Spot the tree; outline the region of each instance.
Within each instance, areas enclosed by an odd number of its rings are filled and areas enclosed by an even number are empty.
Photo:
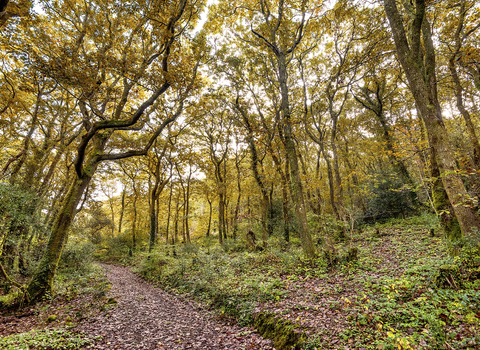
[[[247,20],[251,31],[252,36],[236,34],[240,40],[265,51],[268,55],[273,55],[275,62],[275,72],[279,89],[280,99],[281,132],[284,143],[286,157],[289,163],[291,192],[299,227],[299,233],[305,255],[310,258],[315,255],[315,248],[308,227],[304,194],[296,146],[294,138],[291,107],[289,99],[288,70],[294,53],[304,38],[309,22],[316,18],[319,7],[306,0],[298,2],[282,0],[272,2],[260,0],[252,3],[248,2],[237,4],[232,15],[233,29],[238,33],[246,31],[242,22]],[[232,10],[227,8],[227,4],[223,1],[221,9],[224,13],[230,14]],[[237,22],[234,13],[245,15],[242,19]]]
[[[216,182],[217,192],[219,200],[218,209],[218,218],[219,240],[220,245],[227,237],[226,230],[226,197],[227,193],[226,178],[226,161],[228,157],[230,140],[232,128],[232,119],[227,115],[231,112],[221,100],[215,99],[215,96],[207,96],[203,98],[206,99],[210,98],[212,105],[208,106],[205,117],[199,121],[197,134],[201,139],[213,167],[213,171]]]
[[[17,2],[13,2],[9,0],[0,0],[0,28],[3,27],[10,18],[26,16],[28,14],[30,6],[30,2],[26,0],[20,0]]]
[[[60,3],[53,4],[47,10],[51,21],[58,12],[76,24],[70,28],[72,37],[63,36],[74,43],[65,43],[63,53],[61,47],[54,47],[61,60],[50,55],[51,50],[45,45],[36,50],[34,64],[41,71],[55,79],[67,89],[72,89],[77,97],[84,129],[82,139],[78,145],[74,163],[76,176],[57,216],[43,257],[33,278],[27,288],[30,300],[38,300],[50,289],[69,227],[75,215],[75,210],[82,195],[102,161],[122,159],[146,154],[165,127],[176,120],[182,110],[187,95],[194,87],[198,54],[202,47],[193,45],[185,50],[183,71],[177,68],[170,69],[170,60],[182,57],[182,50],[178,44],[180,37],[190,28],[201,3],[183,0],[175,4],[155,2],[152,7],[139,7],[133,17],[129,4],[86,3],[80,7],[75,6],[56,8]],[[115,143],[126,133],[142,130],[149,123],[149,135],[138,138],[143,147],[124,152],[116,152]],[[176,93],[177,107],[176,112],[163,118],[154,111],[155,103],[166,103],[162,97],[172,85]],[[100,23],[108,28],[104,35],[98,35],[95,26]],[[39,35],[47,34],[39,29]],[[97,43],[94,47],[89,41]],[[80,17],[76,13],[84,13]]]
[[[149,252],[152,252],[157,240],[158,230],[158,200],[163,190],[172,177],[173,165],[168,159],[169,165],[164,164],[167,150],[169,147],[169,143],[165,140],[163,147],[159,150],[157,144],[153,149],[154,156],[152,160],[154,167],[153,171],[154,181],[150,191],[150,204],[149,209],[150,223],[149,246]],[[168,168],[168,172],[162,170]]]
[[[442,117],[442,109],[438,100],[436,72],[436,57],[430,24],[427,15],[427,5],[425,0],[415,0],[411,6],[405,1],[406,11],[409,17],[408,26],[406,30],[395,0],[384,0],[384,6],[397,50],[397,56],[404,70],[409,83],[409,87],[414,97],[416,105],[419,110],[427,131],[435,160],[438,165],[442,182],[463,234],[471,232],[472,228],[480,229],[480,219],[474,208],[469,205],[469,196],[460,177],[456,172],[455,157],[450,143],[449,136]],[[450,236],[453,241],[459,237]]]

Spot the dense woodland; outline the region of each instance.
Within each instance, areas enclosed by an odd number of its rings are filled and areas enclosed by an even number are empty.
[[[182,0],[0,1],[0,6],[0,271],[4,298],[11,296],[23,305],[38,302],[51,292],[59,265],[67,258],[92,256],[108,261],[134,261],[143,265],[162,255],[166,260],[223,246],[226,251],[260,255],[276,249],[283,252],[296,249],[302,264],[321,260],[327,268],[357,258],[358,251],[351,237],[382,236],[378,227],[389,220],[428,217],[425,236],[439,237],[438,250],[445,249],[445,258],[461,257],[465,248],[479,245],[480,142],[477,135],[480,119],[480,4],[474,0],[423,1],[289,0]],[[445,287],[456,284],[447,268]],[[346,246],[343,256],[337,245]]]

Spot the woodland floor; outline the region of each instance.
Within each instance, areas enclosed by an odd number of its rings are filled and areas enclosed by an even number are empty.
[[[125,267],[102,264],[111,287],[101,301],[95,302],[92,295],[69,298],[52,302],[44,302],[32,308],[0,316],[0,338],[14,334],[23,333],[36,329],[59,327],[65,327],[67,322],[74,321],[66,325],[75,332],[81,332],[83,338],[90,339],[91,343],[82,348],[89,349],[241,349],[273,349],[271,340],[265,340],[249,328],[243,328],[223,322],[216,322],[211,314],[191,301],[171,295],[149,284]],[[50,315],[56,315],[55,321],[47,321]],[[83,312],[79,318],[79,310],[88,310],[88,314]]]
[[[88,319],[78,328],[94,338],[102,336],[101,340],[90,346],[86,349],[156,349],[160,348],[171,349],[273,349],[270,345],[271,341],[262,338],[249,329],[216,322],[192,303],[166,293],[159,289],[154,287],[135,275],[126,268],[112,265],[103,265],[106,270],[108,279],[113,285],[108,295],[118,301],[118,305],[95,317]]]
[[[360,232],[345,245],[358,247],[359,257],[355,263],[340,264],[331,269],[312,261],[292,260],[289,253],[281,251],[256,254],[244,253],[226,253],[220,248],[202,253],[177,250],[178,256],[158,254],[132,268],[151,281],[146,281],[125,267],[103,264],[95,267],[95,273],[87,274],[72,288],[72,276],[67,275],[56,282],[57,289],[52,299],[14,313],[0,313],[0,346],[2,350],[2,337],[34,330],[65,329],[75,335],[80,334],[89,344],[82,346],[87,349],[273,349],[273,341],[264,339],[250,327],[241,327],[237,324],[252,324],[244,321],[266,311],[301,326],[310,338],[304,349],[340,349],[344,350],[391,349],[480,349],[480,281],[466,282],[458,289],[440,288],[435,285],[435,277],[440,266],[457,262],[450,259],[440,236],[430,237],[428,225],[411,220],[380,227],[380,235],[368,231]],[[32,347],[7,347],[7,349],[36,349]],[[229,316],[229,310],[238,312],[235,317]]]

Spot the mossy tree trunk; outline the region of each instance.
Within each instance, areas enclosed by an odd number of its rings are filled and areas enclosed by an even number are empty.
[[[307,12],[308,12],[304,2],[300,8],[294,9],[298,12],[295,20],[292,18],[287,18],[287,14],[284,10],[287,5],[284,1],[277,2],[277,9],[278,16],[270,21],[271,13],[267,6],[261,8],[260,12],[263,17],[265,25],[269,28],[264,36],[262,32],[251,29],[252,33],[268,47],[275,58],[275,60],[280,97],[280,110],[277,117],[281,123],[278,129],[281,138],[284,145],[286,158],[289,164],[291,196],[294,206],[297,219],[299,234],[303,251],[308,258],[313,258],[316,254],[312,238],[309,231],[306,212],[305,199],[294,136],[293,126],[289,100],[288,75],[288,67],[291,61],[292,56],[304,37],[306,24]],[[287,34],[282,32],[281,26],[287,23],[287,26],[294,22],[296,30]]]
[[[281,96],[281,106],[283,130],[284,144],[286,152],[286,156],[289,163],[291,194],[294,205],[297,221],[299,234],[303,250],[306,256],[310,258],[315,256],[315,249],[312,238],[310,234],[308,226],[302,181],[300,173],[299,164],[296,147],[293,137],[293,128],[291,118],[289,101],[288,97],[287,74],[287,66],[285,54],[279,51],[277,58]]]
[[[436,66],[436,60],[430,25],[426,17],[426,0],[415,0],[415,5],[405,2],[406,11],[411,15],[412,20],[409,24],[408,37],[404,27],[404,22],[398,10],[395,0],[384,0],[384,6],[391,28],[397,50],[397,55],[409,81],[409,86],[426,127],[430,142],[430,146],[434,149],[436,159],[440,173],[440,178],[463,234],[470,232],[473,228],[480,229],[480,219],[474,208],[469,203],[469,197],[461,178],[457,172],[454,153],[442,116],[442,111],[437,95]]]
[[[149,248],[149,252],[152,252],[157,240],[158,230],[158,204],[159,197],[165,187],[169,181],[172,175],[172,166],[170,169],[170,175],[167,177],[162,177],[160,168],[161,160],[164,156],[166,152],[166,146],[162,151],[161,155],[156,157],[156,162],[154,171],[155,181],[150,193],[150,206],[149,210],[150,218]]]
[[[261,194],[261,215],[262,237],[263,247],[266,248],[268,235],[270,234],[269,229],[270,223],[270,211],[271,213],[270,203],[266,186],[263,177],[260,172],[259,166],[261,166],[253,132],[254,127],[244,106],[240,106],[239,96],[237,95],[235,106],[242,118],[243,124],[247,131],[247,138],[246,136],[251,158],[251,169]]]
[[[480,145],[470,113],[465,106],[463,96],[463,90],[457,70],[456,66],[456,62],[460,57],[461,53],[460,51],[463,43],[467,38],[467,37],[473,33],[475,29],[468,30],[467,33],[464,33],[465,25],[465,18],[468,12],[471,8],[467,9],[465,0],[460,2],[459,11],[458,22],[454,37],[455,41],[454,51],[449,60],[448,66],[450,71],[454,86],[453,86],[455,94],[457,107],[464,119],[468,134],[473,148],[472,161],[473,165],[476,170],[480,170]]]
[[[102,151],[106,141],[104,138],[103,140],[98,140],[92,156],[86,162],[85,170],[82,177],[77,177],[72,183],[53,224],[48,242],[41,260],[32,279],[27,287],[28,296],[31,302],[37,300],[51,290],[53,281],[63,248],[66,241],[69,227],[75,216],[77,209],[79,203],[85,190],[88,186],[99,163],[98,158],[95,154]]]
[[[123,217],[124,216],[125,204],[126,187],[125,186],[122,192],[121,204],[120,213],[119,223],[118,227],[118,231],[119,235],[121,233]]]
[[[238,194],[237,198],[233,215],[233,237],[234,241],[237,238],[238,234],[238,218],[239,214],[242,195],[241,181],[241,177],[240,164],[243,158],[244,157],[240,158],[238,152],[238,148],[236,148],[235,153],[235,166],[237,173],[237,186]],[[238,140],[236,140],[236,145],[238,145]]]
[[[208,225],[206,235],[206,237],[209,237],[210,235],[211,230],[212,214],[213,210],[212,205],[212,201],[211,199],[207,197],[207,199],[209,206],[209,214]]]
[[[454,214],[454,210],[448,199],[448,196],[443,186],[440,176],[440,170],[436,161],[436,156],[433,147],[431,147],[430,165],[431,171],[431,176],[434,180],[432,186],[432,199],[435,210],[439,216],[447,237],[451,242],[458,240],[462,235],[458,220],[457,219]]]

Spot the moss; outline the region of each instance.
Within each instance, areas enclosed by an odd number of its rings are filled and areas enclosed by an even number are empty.
[[[14,292],[11,292],[8,294],[0,296],[0,309],[8,309],[12,307],[15,307],[23,298],[23,293],[18,290]]]
[[[290,321],[275,317],[275,315],[267,313],[259,313],[255,319],[254,324],[255,329],[265,338],[270,339],[274,341],[274,347],[278,350],[283,350],[300,349],[306,338],[304,332],[298,330],[300,327],[294,324]]]
[[[54,322],[57,318],[57,316],[55,315],[51,315],[46,319],[46,323],[50,323]]]
[[[446,193],[441,182],[437,179],[432,190],[433,203],[436,210],[440,214],[441,218],[441,222],[445,232],[445,236],[452,242],[454,242],[462,238],[462,234],[460,226],[458,221],[454,214],[453,209],[451,206]]]

